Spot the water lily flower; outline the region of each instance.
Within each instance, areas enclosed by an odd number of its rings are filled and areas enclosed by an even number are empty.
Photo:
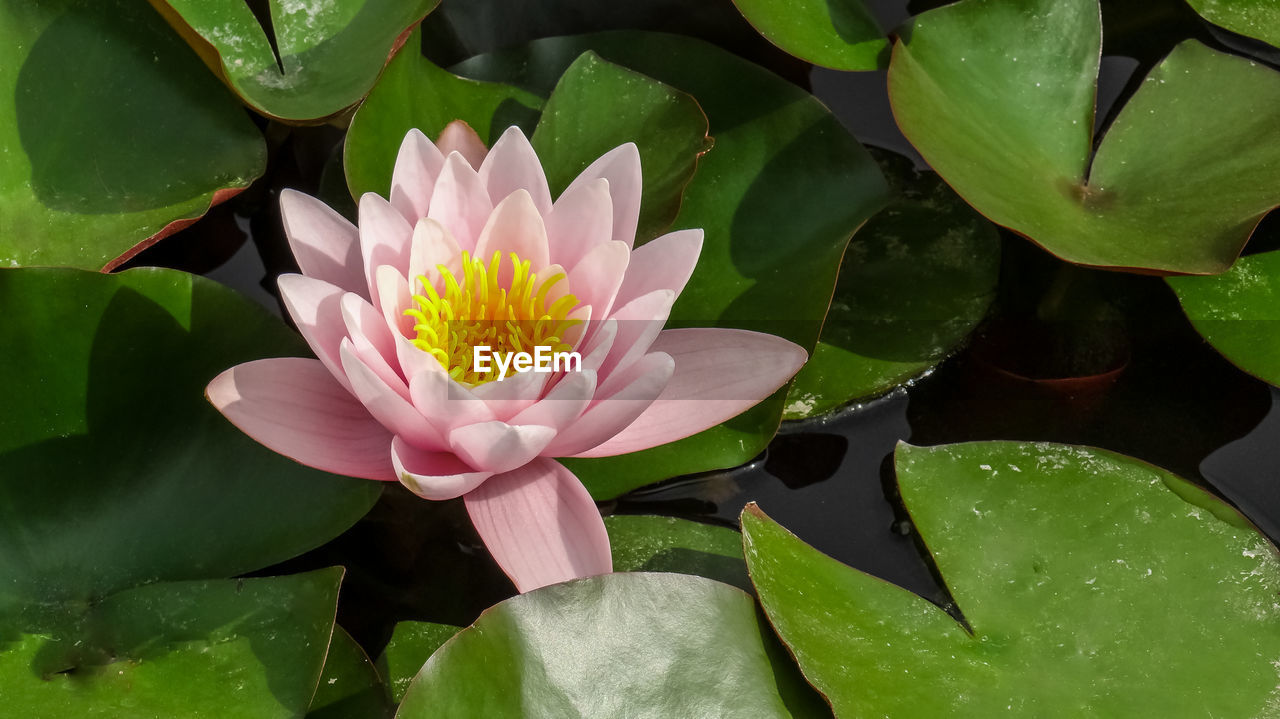
[[[798,371],[807,355],[799,346],[775,336],[732,329],[663,329],[673,304],[693,272],[704,240],[702,230],[677,230],[634,248],[641,197],[641,163],[635,144],[624,144],[594,161],[554,202],[535,150],[517,127],[507,130],[489,151],[465,123],[453,123],[434,144],[418,130],[407,133],[396,159],[389,200],[371,192],[360,199],[358,228],[315,198],[288,190],[280,196],[284,227],[302,273],[280,276],[279,289],[288,312],[318,358],[275,358],[246,363],[223,372],[208,385],[207,398],[236,426],[270,449],[318,469],[361,478],[398,481],[428,500],[463,498],[470,518],[493,557],[522,592],[560,581],[612,571],[609,541],[599,511],[584,486],[556,457],[603,457],[641,450],[683,438],[721,423],[773,393]],[[553,350],[578,352],[580,367],[514,372],[503,378],[472,361],[480,344],[498,352]]]

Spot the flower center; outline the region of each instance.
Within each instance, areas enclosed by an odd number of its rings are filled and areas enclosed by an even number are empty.
[[[583,321],[566,317],[579,303],[573,294],[565,294],[554,300],[549,298],[552,288],[567,277],[562,271],[543,279],[530,271],[530,261],[522,261],[514,252],[508,255],[512,268],[509,286],[500,287],[502,255],[496,251],[487,265],[464,250],[461,255],[462,275],[461,281],[443,265],[437,265],[442,285],[441,293],[426,276],[417,278],[425,293],[412,296],[416,307],[405,310],[405,314],[415,319],[413,344],[436,358],[454,380],[473,386],[498,379],[498,372],[490,361],[490,371],[478,372],[473,369],[473,347],[488,346],[491,356],[504,356],[514,352],[534,353],[539,346],[554,352],[563,352],[572,349],[563,339],[567,331]]]

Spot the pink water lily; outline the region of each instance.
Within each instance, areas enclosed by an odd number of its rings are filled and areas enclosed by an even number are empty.
[[[587,490],[555,457],[603,457],[646,449],[694,434],[735,416],[780,388],[807,359],[801,347],[774,336],[732,329],[661,329],[701,254],[703,231],[681,229],[634,248],[641,198],[641,168],[637,147],[626,143],[594,161],[554,202],[540,162],[522,132],[513,126],[488,150],[466,124],[453,123],[434,144],[416,129],[406,136],[396,159],[389,201],[371,192],[360,199],[358,228],[316,199],[288,190],[280,197],[285,229],[302,274],[283,275],[278,283],[286,308],[318,359],[280,358],[249,362],[223,372],[208,385],[207,397],[229,420],[260,443],[301,463],[337,474],[400,482],[427,500],[462,498],[476,529],[497,562],[522,592],[560,581],[612,571],[609,542],[601,516]],[[581,366],[513,373],[503,379],[471,362],[480,343],[509,351],[542,348],[577,352]]]

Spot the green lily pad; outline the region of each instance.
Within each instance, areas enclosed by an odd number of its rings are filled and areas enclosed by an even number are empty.
[[[742,717],[792,717],[784,703],[764,646],[767,633],[750,597],[737,589],[704,578],[673,574],[625,573],[599,576],[551,586],[504,601],[486,611],[473,626],[461,631],[432,655],[408,689],[397,715],[400,719],[463,717],[588,717],[625,715],[639,717],[723,716]]]
[[[415,127],[434,139],[453,120],[462,119],[490,145],[512,124],[531,132],[541,110],[543,98],[500,83],[479,82],[459,77],[436,66],[418,52],[412,50],[397,55],[388,65],[382,76],[352,119],[344,145],[343,160],[347,182],[353,198],[372,191],[388,197],[397,152],[407,132]],[[416,49],[420,33],[415,31],[406,44]]]
[[[457,626],[427,622],[403,621],[395,625],[392,636],[377,662],[378,669],[386,679],[387,691],[392,702],[400,702],[413,679],[436,650],[462,629]]]
[[[196,220],[212,206],[241,190],[265,170],[266,150],[262,137],[231,94],[216,81],[155,13],[140,3],[121,0],[0,1],[0,103],[0,266],[67,265],[91,269],[111,269],[157,240]]]
[[[855,235],[845,253],[830,309],[817,347],[790,387],[784,419],[800,419],[830,412],[847,403],[881,394],[932,368],[952,353],[984,318],[994,298],[1000,267],[1000,238],[994,226],[975,212],[932,172],[915,172],[909,159],[885,154],[881,166],[894,183],[895,199]]]
[[[664,232],[676,217],[684,190],[693,176],[698,158],[711,147],[706,116],[692,97],[669,86],[603,60],[593,52],[587,50],[566,69],[546,103],[531,141],[544,164],[552,194],[557,197],[592,161],[625,142],[634,142],[640,152],[643,180],[643,196],[636,240],[640,244]]]
[[[1280,6],[1270,0],[1187,0],[1188,4],[1206,20],[1239,34],[1266,42],[1280,48]]]
[[[439,4],[439,0],[327,0],[323,2],[302,2],[295,0],[268,0],[272,39],[244,0],[151,0],[158,10],[242,99],[261,114],[288,121],[307,121],[329,117],[360,101],[373,85],[383,67],[400,46],[406,33]]]
[[[381,483],[335,476],[304,467],[255,443],[224,419],[202,396],[207,382],[230,365],[265,356],[305,355],[309,352],[299,337],[263,309],[212,281],[171,270],[137,269],[111,275],[74,269],[0,269],[0,304],[7,316],[0,329],[0,374],[13,389],[0,408],[0,593],[26,601],[90,601],[119,589],[152,581],[226,577],[265,567],[322,544],[348,528],[372,506],[381,492]]]
[[[0,622],[0,688],[8,714],[29,719],[164,717],[289,718],[303,716],[317,686],[334,622],[341,569],[328,569],[286,577],[158,583],[114,593],[93,604],[35,605]]]
[[[905,135],[943,179],[985,216],[1027,237],[1064,260],[1079,264],[1174,274],[1214,274],[1228,269],[1260,219],[1280,201],[1280,74],[1246,59],[1217,52],[1195,41],[1182,42],[1149,75],[1113,123],[1094,156],[1092,130],[1101,38],[1098,0],[1035,0],[1013,3],[967,0],[919,15],[895,50],[888,84],[895,117]]]
[[[390,710],[386,689],[379,673],[363,650],[345,630],[335,625],[319,682],[306,715],[306,719],[380,719],[387,716]]]
[[[1273,385],[1280,386],[1280,250],[1242,257],[1227,273],[1208,277],[1174,277],[1167,280],[1179,298],[1185,313],[1199,333],[1224,356],[1239,368]]]
[[[750,505],[742,517],[747,562],[763,607],[810,682],[828,697],[838,715],[912,717],[1079,716],[1272,717],[1280,700],[1275,662],[1280,655],[1280,565],[1273,545],[1228,505],[1165,470],[1107,451],[1072,446],[1007,442],[979,442],[927,448],[898,445],[897,469],[902,498],[965,622],[959,620],[919,596],[843,565],[809,547]]]
[[[889,42],[862,0],[733,0],[746,18],[763,36],[783,50],[810,63],[838,70],[854,71],[883,69],[889,61]]]
[[[753,592],[742,555],[741,534],[731,529],[672,517],[625,515],[610,515],[604,521],[609,535],[615,572],[669,572],[706,577],[749,591]]]
[[[539,40],[524,47],[474,58],[454,69],[467,76],[510,83],[545,97],[567,66],[585,50],[691,94],[706,113],[716,145],[701,158],[672,229],[703,228],[706,234],[700,262],[671,314],[670,326],[724,326],[772,332],[807,348],[814,348],[834,285],[840,257],[853,231],[883,205],[888,191],[874,161],[819,101],[799,88],[714,46],[689,38],[652,33],[614,32]],[[700,434],[661,447],[612,458],[564,461],[598,499],[610,498],[637,487],[673,476],[739,465],[762,451],[778,428],[786,389],[736,419]]]

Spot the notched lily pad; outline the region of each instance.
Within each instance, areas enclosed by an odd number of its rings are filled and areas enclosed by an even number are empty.
[[[994,297],[1000,269],[1000,240],[995,227],[974,211],[932,172],[917,172],[907,158],[880,152],[877,158],[893,186],[894,200],[856,233],[845,252],[835,290],[818,345],[790,387],[784,419],[801,419],[827,413],[847,403],[881,394],[937,365],[956,349],[985,317]]]
[[[746,18],[765,38],[790,54],[817,65],[838,70],[854,71],[883,69],[889,60],[889,42],[877,24],[874,17],[862,0],[733,0]]]
[[[145,247],[201,217],[209,207],[241,191],[266,169],[266,146],[260,134],[231,94],[216,81],[155,13],[140,3],[123,0],[52,0],[39,3],[0,0],[0,120],[0,266],[65,265],[97,270],[114,268]]]
[[[672,517],[625,515],[612,515],[604,519],[609,534],[615,572],[671,572],[705,577],[726,583],[747,591],[752,591],[742,554],[740,534],[732,529]]]
[[[1097,0],[1036,0],[1014,3],[965,0],[918,16],[895,47],[888,87],[899,127],[932,167],[976,209],[1071,263],[1170,274],[1211,274],[1225,271],[1235,259],[1256,225],[1280,200],[1280,74],[1257,63],[1213,50],[1191,39],[1180,44],[1148,76],[1114,122],[1094,156],[1092,130],[1102,31]]]
[[[189,42],[210,68],[250,106],[267,116],[289,121],[308,121],[326,118],[358,102],[372,87],[384,65],[400,47],[408,31],[439,4],[439,0],[268,0],[270,26],[264,27],[245,0],[149,0],[166,20]]]
[[[1280,47],[1280,6],[1272,0],[1187,0],[1188,4],[1207,20],[1222,27],[1245,36],[1266,42],[1273,46]]]
[[[413,679],[435,651],[459,631],[461,627],[427,622],[403,621],[395,625],[392,636],[377,662],[378,671],[385,677],[387,693],[394,703],[400,702]]]
[[[1104,450],[1049,444],[980,442],[927,448],[900,445],[895,460],[903,500],[965,623],[918,596],[838,563],[804,544],[753,506],[742,515],[746,557],[762,606],[810,681],[826,695],[839,715],[913,717],[1063,716],[1264,717],[1280,712],[1280,600],[1280,564],[1273,545],[1228,505],[1165,470]]]

